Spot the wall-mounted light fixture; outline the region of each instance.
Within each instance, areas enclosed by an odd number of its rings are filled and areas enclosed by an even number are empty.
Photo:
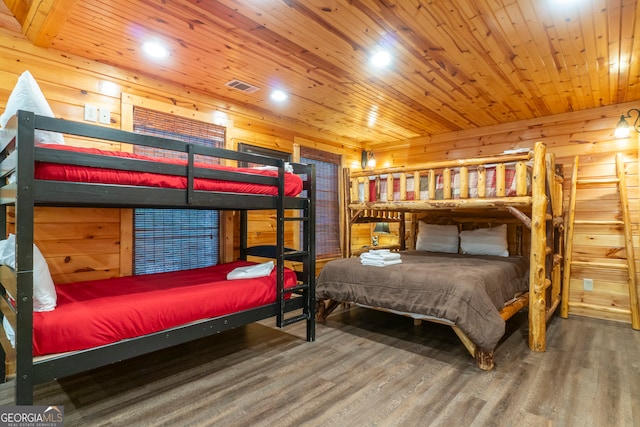
[[[390,229],[389,224],[388,222],[377,222],[374,228],[373,233],[388,234],[390,233]]]
[[[376,160],[374,154],[371,150],[362,150],[361,155],[361,165],[362,169],[370,168],[371,169],[375,168],[376,164]]]
[[[379,222],[377,223],[376,223],[371,237],[372,239],[372,246],[378,246],[380,237],[379,234],[390,234],[389,222]]]
[[[640,109],[632,108],[625,115],[621,115],[620,119],[617,124],[615,130],[614,134],[616,138],[624,138],[629,137],[630,133],[630,126],[626,119],[631,119],[631,113],[633,112],[637,115],[635,120],[633,123],[633,127],[636,132],[640,132]]]

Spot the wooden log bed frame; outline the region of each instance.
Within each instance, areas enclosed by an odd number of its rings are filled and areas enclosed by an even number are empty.
[[[560,303],[561,287],[561,271],[563,244],[562,171],[555,163],[555,155],[547,153],[545,144],[538,142],[531,151],[480,158],[433,162],[415,166],[356,171],[345,170],[344,180],[345,184],[344,200],[346,225],[344,229],[345,259],[358,254],[359,250],[352,251],[351,229],[354,224],[372,222],[399,222],[399,250],[405,249],[405,214],[412,216],[412,234],[419,215],[446,216],[448,220],[455,221],[458,215],[463,223],[478,220],[483,223],[492,222],[509,222],[517,224],[517,244],[520,255],[529,256],[529,291],[509,302],[498,312],[505,321],[524,308],[528,306],[529,334],[528,343],[531,351],[540,352],[546,351],[546,325]],[[482,370],[489,370],[494,368],[493,351],[483,351],[459,328],[450,322],[439,322],[437,318],[429,320],[450,325]],[[317,319],[322,321],[341,303],[348,303],[352,301],[317,300]],[[486,197],[485,191],[486,167],[495,167],[495,196]],[[515,165],[515,193],[505,190],[505,165]],[[469,170],[478,171],[478,194],[472,196],[468,184]],[[460,174],[459,198],[454,198],[450,179],[455,169]],[[421,199],[420,184],[421,177],[423,183],[428,180],[428,198]],[[395,180],[400,181],[395,190],[380,192],[380,183],[386,180],[386,189],[393,189]],[[442,191],[435,199],[438,174],[442,177]],[[376,194],[370,194],[369,185],[362,184],[375,181]],[[407,190],[408,177],[413,179],[413,190]],[[523,237],[522,229],[529,230],[530,234]],[[527,244],[522,252],[524,239]],[[384,307],[371,307],[384,310]]]

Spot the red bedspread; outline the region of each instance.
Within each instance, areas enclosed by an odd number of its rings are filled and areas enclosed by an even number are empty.
[[[38,162],[36,166],[35,179],[108,184],[146,186],[166,188],[187,188],[187,177],[181,176],[91,167],[53,163]],[[194,190],[230,192],[239,193],[277,195],[277,187],[266,185],[218,180],[199,178],[195,178],[194,183]],[[84,153],[144,160],[169,164],[186,165],[186,161],[182,160],[153,157],[124,152],[110,151],[53,144],[41,144],[40,147]],[[252,174],[278,177],[277,171],[252,168],[241,168],[195,162],[195,166],[210,169],[250,173]],[[285,196],[297,196],[302,190],[302,179],[297,175],[290,173],[285,173]]]
[[[33,312],[34,332],[34,355],[41,355],[86,349],[163,330],[198,320],[220,316],[275,302],[276,298],[276,270],[272,270],[271,276],[252,279],[226,280],[227,273],[237,267],[254,264],[243,260],[211,267],[190,270],[57,285],[57,308],[49,312]],[[285,270],[285,289],[294,286],[296,282],[294,271]]]

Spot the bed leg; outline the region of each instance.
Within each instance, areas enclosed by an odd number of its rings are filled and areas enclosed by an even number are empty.
[[[324,301],[320,300],[316,302],[316,308],[315,312],[316,320],[319,321],[324,321],[326,318]]]
[[[320,300],[321,301],[316,301],[316,320],[321,321],[325,321],[328,316],[340,305],[340,302],[332,300],[331,299],[326,307],[324,301]]]
[[[495,365],[494,360],[494,356],[493,351],[484,351],[477,347],[475,353],[475,358],[477,366],[482,370],[489,371],[493,369]]]

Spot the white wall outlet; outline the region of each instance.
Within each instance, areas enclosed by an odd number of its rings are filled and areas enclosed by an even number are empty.
[[[593,291],[593,279],[589,278],[584,278],[583,281],[583,289],[586,291]]]
[[[85,104],[84,107],[84,119],[85,121],[96,122],[98,121],[98,108],[94,105],[89,104]]]
[[[110,111],[108,108],[102,107],[98,109],[98,121],[103,124],[110,124]]]

